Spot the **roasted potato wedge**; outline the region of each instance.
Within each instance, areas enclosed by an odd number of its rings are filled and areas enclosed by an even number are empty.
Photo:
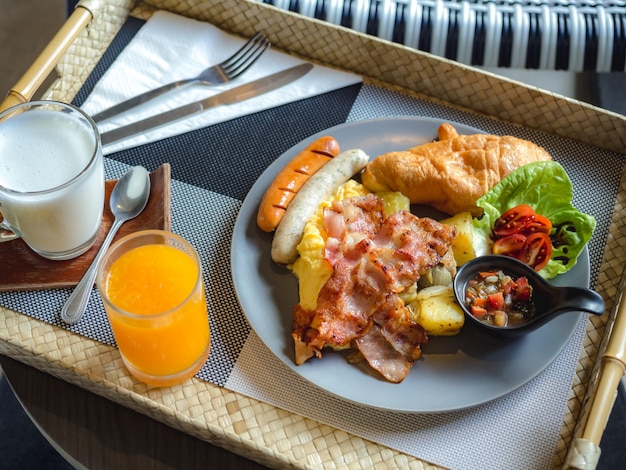
[[[457,234],[452,244],[452,248],[457,265],[458,267],[477,256],[473,244],[473,236],[472,215],[468,212],[462,212],[441,221],[441,223],[453,226],[457,229]]]
[[[408,305],[414,320],[423,327],[428,335],[433,336],[451,336],[455,335],[460,331],[464,324],[464,314],[460,307],[456,302],[452,288],[445,286],[434,286],[425,288],[419,291],[416,299]]]

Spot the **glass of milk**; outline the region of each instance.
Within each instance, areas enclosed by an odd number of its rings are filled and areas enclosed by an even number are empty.
[[[14,106],[0,114],[0,212],[3,218],[0,228],[10,231],[1,237],[0,242],[20,238],[36,253],[48,259],[63,260],[74,258],[86,252],[94,243],[101,223],[104,204],[104,177],[103,158],[99,132],[93,120],[78,108],[65,103],[50,101],[35,101]]]

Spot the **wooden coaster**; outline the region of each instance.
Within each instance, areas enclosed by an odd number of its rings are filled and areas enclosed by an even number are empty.
[[[2,266],[0,273],[0,291],[37,290],[56,288],[73,287],[78,283],[94,259],[113,222],[114,218],[110,210],[109,199],[117,180],[107,180],[105,184],[105,204],[102,222],[94,246],[84,254],[72,260],[60,261],[49,260],[34,253],[21,239],[0,243],[0,258]],[[113,241],[127,234],[144,229],[154,229],[171,230],[171,173],[169,163],[165,163],[150,174],[151,186],[151,194],[145,210],[136,218],[126,222],[120,228]]]

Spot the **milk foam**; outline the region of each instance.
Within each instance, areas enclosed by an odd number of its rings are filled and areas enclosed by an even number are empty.
[[[78,175],[87,165],[95,149],[94,139],[87,129],[65,114],[51,111],[41,110],[36,112],[23,113],[0,124],[0,185],[15,191],[27,192],[46,190],[63,184]]]

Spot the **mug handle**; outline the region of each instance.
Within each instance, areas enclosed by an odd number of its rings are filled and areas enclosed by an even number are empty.
[[[13,240],[21,237],[14,228],[5,220],[0,220],[0,243]],[[1,213],[0,216],[1,218]]]

